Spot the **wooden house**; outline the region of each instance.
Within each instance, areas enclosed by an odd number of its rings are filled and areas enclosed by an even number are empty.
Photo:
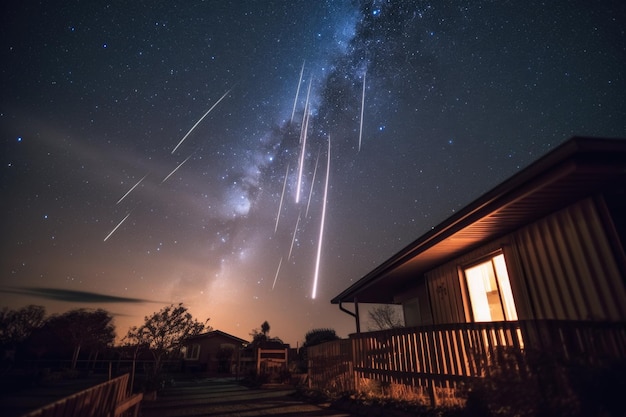
[[[518,353],[516,367],[520,372],[529,370],[526,352],[537,351],[567,359],[580,358],[601,362],[626,356],[626,140],[574,137],[483,195],[413,242],[331,300],[343,311],[355,317],[356,333],[351,336],[351,367],[356,379],[366,378],[417,385],[443,386],[484,376],[499,355],[505,351]],[[401,304],[406,328],[363,333],[360,329],[359,304]]]
[[[199,371],[213,374],[216,373],[232,373],[234,368],[238,363],[240,350],[250,342],[245,340],[218,330],[214,330],[186,339],[184,344],[185,348],[184,361],[185,370],[194,371]]]

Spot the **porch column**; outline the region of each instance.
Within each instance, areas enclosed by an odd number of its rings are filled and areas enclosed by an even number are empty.
[[[360,326],[360,319],[358,305],[358,300],[355,296],[354,300],[355,312],[356,332],[357,334],[361,333]]]

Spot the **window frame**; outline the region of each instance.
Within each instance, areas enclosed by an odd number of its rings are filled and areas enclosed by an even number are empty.
[[[186,360],[198,360],[200,355],[200,349],[201,347],[199,343],[195,343],[186,346],[186,350],[184,358]]]
[[[465,313],[469,322],[476,323],[483,323],[498,322],[493,320],[483,321],[477,321],[474,313],[474,309],[472,301],[472,297],[468,281],[467,270],[485,263],[490,262],[494,274],[503,321],[515,321],[519,320],[516,302],[512,289],[510,267],[503,248],[499,248],[484,255],[476,258],[469,262],[459,265],[458,269],[463,291],[463,298]],[[501,279],[498,275],[496,266],[494,260],[497,256],[502,256],[504,261],[508,281],[508,285],[511,293],[512,307],[516,317],[513,319],[508,319],[507,306],[503,299],[503,295]]]

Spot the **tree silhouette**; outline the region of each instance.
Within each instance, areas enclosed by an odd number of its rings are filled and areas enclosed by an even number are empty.
[[[45,308],[41,306],[31,305],[17,310],[10,310],[6,307],[0,310],[0,346],[6,349],[13,348],[26,340],[31,334],[35,330],[41,327],[45,321]]]
[[[270,326],[268,322],[264,321],[261,325],[260,329],[253,329],[249,336],[252,336],[252,341],[249,345],[249,348],[254,349],[262,345],[266,342],[275,342],[283,344],[283,341],[278,337],[274,337],[270,338],[268,335],[270,330]]]
[[[115,339],[115,329],[112,315],[104,310],[74,309],[60,315],[54,315],[48,318],[43,326],[33,333],[30,343],[32,350],[41,354],[55,350],[62,354],[64,350],[71,351],[71,369],[75,369],[81,351],[86,350],[95,355],[103,349],[112,346]]]
[[[26,342],[33,332],[38,330],[45,323],[45,309],[41,306],[30,305],[17,310],[10,310],[7,308],[0,309],[0,359],[1,369],[5,370],[12,366],[17,356],[23,354],[24,346]]]
[[[266,321],[264,321],[261,326],[261,331],[266,338],[267,338],[268,332],[269,334],[270,327],[269,323]]]
[[[327,328],[320,329],[313,329],[306,333],[305,337],[305,341],[302,347],[309,347],[317,345],[329,341],[338,340],[339,338],[336,334],[335,330]]]
[[[153,376],[157,376],[160,372],[165,358],[170,355],[179,353],[183,343],[186,338],[197,335],[205,330],[211,330],[211,326],[206,326],[207,319],[204,324],[195,320],[184,305],[180,302],[177,306],[171,305],[165,307],[149,316],[145,316],[145,322],[142,326],[136,327],[132,327],[124,338],[124,340],[128,345],[136,347],[136,351],[142,347],[148,348],[152,354],[155,361]]]

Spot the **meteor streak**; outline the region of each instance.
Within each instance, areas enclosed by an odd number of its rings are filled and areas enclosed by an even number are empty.
[[[293,119],[295,114],[296,107],[300,89],[301,84],[302,80],[305,61],[303,61],[303,62],[300,74],[299,79],[298,85],[295,97],[294,102],[290,123],[293,123]]]
[[[142,178],[132,187],[117,201],[116,205],[118,204],[128,195],[149,175],[147,173],[143,178]]]
[[[273,290],[277,281],[278,276],[281,266],[283,258],[281,257],[280,261],[279,262],[278,267],[276,272],[275,277],[273,284],[272,289]]]
[[[299,143],[302,143],[303,135],[303,134],[308,117],[309,109],[309,102],[311,86],[312,78],[311,78],[309,82],[306,99],[305,102],[305,107],[303,113],[303,117],[301,127],[300,139]]]
[[[305,121],[303,127],[303,132],[301,135],[301,141],[302,145],[299,166],[298,177],[296,195],[296,203],[299,203],[302,179],[302,175],[304,162],[304,158],[306,151],[306,142],[308,129],[309,115],[309,98],[311,87],[311,80],[310,80],[308,88],[306,104],[305,105]]]
[[[365,95],[365,91],[366,83],[365,85],[366,77],[366,71],[363,75],[362,99],[361,108],[360,121],[359,142],[358,150],[360,151],[361,147],[362,136],[363,126],[364,104]]]
[[[129,212],[113,229],[104,239],[103,241],[106,242],[109,237],[123,224],[126,219],[130,216],[131,212]]]
[[[289,170],[289,163],[287,166],[282,192],[279,207],[279,209],[276,217],[275,232],[276,233],[279,221],[280,215],[282,209],[284,196],[285,192],[287,179]]]
[[[193,153],[190,155],[182,162],[171,172],[162,180],[161,184],[163,183],[171,176],[184,164],[193,156]]]
[[[296,235],[301,217],[300,213],[299,213],[296,224],[294,230],[292,238],[292,240],[287,260],[289,261],[290,258],[292,253],[293,247],[295,240]]]
[[[305,213],[305,217],[308,217],[308,213],[312,196],[312,194],[315,182],[317,168],[318,168],[319,159],[321,148],[321,146],[319,150],[318,148],[318,152],[316,160],[316,164],[315,166],[309,194],[309,197],[307,203],[307,208]]]
[[[182,143],[211,111],[229,94],[232,89],[233,88],[231,88],[203,115],[193,126],[185,135],[180,141],[174,148],[171,153],[172,155]]]
[[[313,285],[312,294],[312,299],[316,299],[317,286],[318,280],[323,237],[326,210],[328,187],[329,182],[330,162],[330,153],[331,147],[330,136],[329,134],[328,141],[327,163],[326,172],[326,176],[324,192],[322,213],[320,225],[320,232],[318,244],[318,248],[316,262]]]

